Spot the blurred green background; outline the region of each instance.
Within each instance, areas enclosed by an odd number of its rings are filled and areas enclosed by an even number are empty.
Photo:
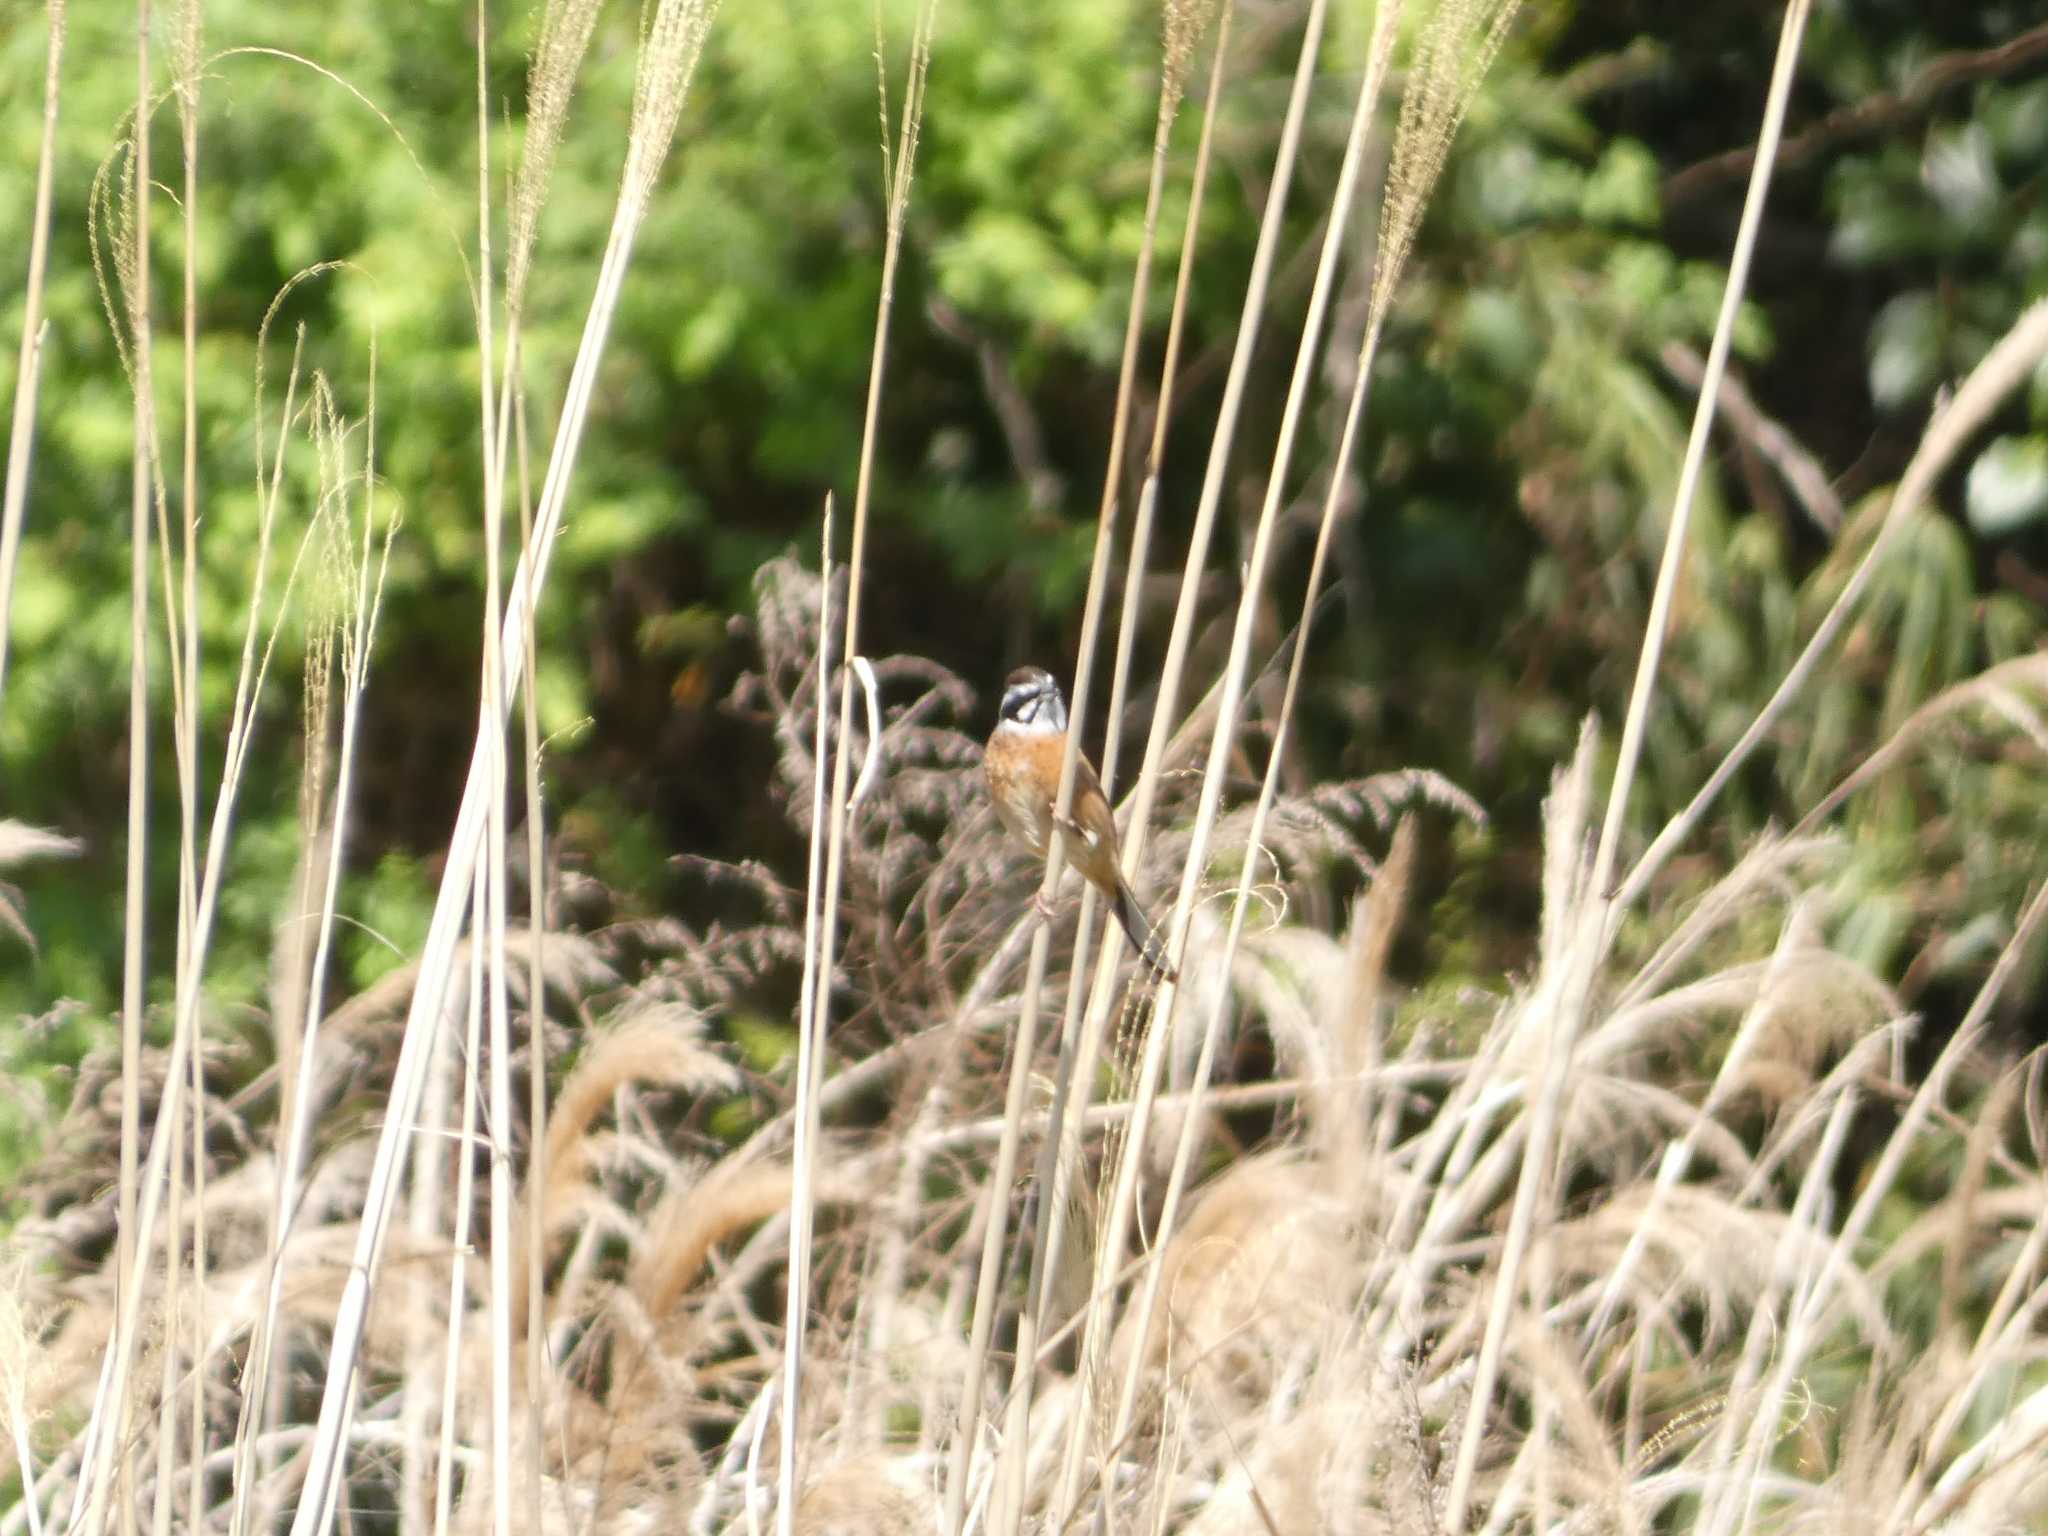
[[[1423,765],[1464,784],[1494,816],[1485,833],[1439,833],[1410,979],[1450,985],[1521,964],[1534,940],[1535,808],[1589,708],[1620,719],[1691,408],[1666,349],[1705,350],[1744,184],[1715,158],[1755,139],[1779,7],[1566,0],[1528,7],[1454,148],[1389,331],[1331,603],[1317,619],[1300,772],[1319,778]],[[540,693],[553,833],[618,914],[688,902],[672,852],[758,857],[798,872],[796,840],[767,790],[768,734],[720,704],[753,653],[743,625],[753,570],[792,543],[813,559],[823,496],[853,488],[884,232],[873,19],[868,5],[776,0],[722,10],[634,262],[603,370],[545,611]],[[469,756],[482,616],[477,344],[461,258],[476,240],[475,12],[469,4],[209,2],[198,231],[208,779],[216,772],[256,524],[255,329],[281,285],[312,262],[347,263],[295,290],[270,343],[274,390],[298,328],[349,414],[361,413],[376,338],[379,471],[405,510],[377,643],[352,847],[344,991],[365,983],[417,944]],[[1641,836],[1683,802],[1753,713],[1843,579],[1939,397],[2048,285],[2048,50],[2031,6],[1826,0],[1814,16],[1737,350],[1745,387],[1832,476],[1850,531],[1820,527],[1755,448],[1718,436],[1634,816]],[[871,548],[867,648],[929,654],[985,689],[1022,659],[1071,667],[1145,187],[1159,68],[1157,8],[1118,0],[943,7],[887,382]],[[87,193],[133,107],[133,11],[74,5],[65,64],[42,407],[0,735],[7,815],[83,838],[81,857],[17,871],[40,951],[0,940],[0,1018],[84,1006],[0,1041],[14,1067],[62,1060],[102,1037],[119,984],[126,724],[130,403],[93,274]],[[1667,886],[1695,881],[1768,820],[1793,818],[1939,689],[2038,645],[2048,573],[2048,376],[1961,458],[1804,708],[1735,788]],[[1985,727],[1943,733],[1844,814],[1855,849],[1829,918],[1837,939],[1942,1014],[1987,961],[2043,838],[2038,758],[2022,733]],[[1175,571],[1191,519],[1300,28],[1300,6],[1247,0],[1235,18],[1155,567]],[[537,440],[551,428],[610,217],[630,100],[637,9],[607,9],[570,117],[530,293],[527,350]],[[1337,4],[1204,610],[1225,626],[1270,450],[1371,12]],[[258,1002],[296,841],[298,631],[289,623],[264,709],[211,975],[223,1015]],[[0,342],[17,345],[40,118],[43,8],[1,7]],[[1331,348],[1278,567],[1269,640],[1292,621],[1335,426],[1327,385],[1348,360]],[[176,421],[177,115],[165,105],[154,124],[160,403]],[[153,976],[169,978],[177,795],[167,729],[153,739]],[[494,167],[514,163],[533,17],[493,15]],[[1180,124],[1163,250],[1177,249],[1207,61]],[[1140,620],[1141,675],[1161,654],[1172,599],[1162,582]],[[1155,288],[1143,377],[1156,380],[1171,272]],[[887,0],[891,63],[899,65],[911,7]],[[1228,633],[1208,631],[1193,666],[1210,676]],[[341,75],[403,134],[306,64]]]

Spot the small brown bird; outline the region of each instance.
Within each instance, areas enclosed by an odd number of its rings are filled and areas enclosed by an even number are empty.
[[[1004,826],[1041,859],[1048,851],[1068,727],[1066,704],[1055,678],[1040,667],[1022,667],[1008,676],[997,725],[985,749],[984,768],[994,806]],[[1120,871],[1117,834],[1111,809],[1094,770],[1083,754],[1078,761],[1064,848],[1067,859],[1105,897],[1131,942],[1153,970],[1168,981],[1178,981],[1162,943]]]

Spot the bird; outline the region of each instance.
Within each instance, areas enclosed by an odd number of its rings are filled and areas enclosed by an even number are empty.
[[[1056,678],[1042,668],[1025,665],[1007,677],[997,722],[984,753],[984,770],[993,806],[1006,830],[1038,857],[1046,856],[1054,825],[1056,800],[1068,730],[1067,706]],[[1166,981],[1177,982],[1177,975],[1156,932],[1120,870],[1117,833],[1110,805],[1085,754],[1078,757],[1064,848],[1067,859],[1103,895],[1133,945],[1153,971]]]

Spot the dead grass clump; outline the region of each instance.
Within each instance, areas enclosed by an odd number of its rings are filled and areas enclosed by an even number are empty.
[[[1474,1005],[1399,994],[1386,973],[1417,856],[1405,830],[1377,861],[1342,942],[1280,918],[1246,933],[1233,968],[1190,966],[1190,988],[1274,1043],[1276,1083],[1220,1081],[1198,1111],[1166,1083],[1161,1118],[1200,1114],[1192,1133],[1214,1166],[1161,1246],[1159,1306],[1144,1318],[1133,1279],[1159,1208],[1155,1168],[1109,1292],[1068,1289],[1036,1354],[1036,1407],[1014,1492],[1000,1478],[993,1436],[974,1451],[972,1509],[1055,1518],[1068,1445],[1085,1444],[1079,1513],[1186,1529],[1430,1530],[1443,1502],[1451,1427],[1466,1411],[1555,984],[1542,968],[1502,992],[1475,1032]],[[1472,1491],[1479,1510],[1542,1509],[1607,1528],[1644,1529],[1735,1464],[1724,1431],[1754,1398],[1778,1319],[1794,1303],[1881,1379],[1961,1407],[1912,1419],[1961,1453],[1998,1380],[1954,1308],[1941,1370],[1914,1358],[1891,1297],[1942,1246],[1960,1255],[1944,1283],[1976,1296],[2004,1288],[1992,1331],[2023,1329],[2039,1309],[1998,1263],[2038,1266],[2048,1248],[2025,1145],[2027,1078],[2011,1073],[1943,1208],[1871,1252],[1840,1252],[1827,1213],[1852,1116],[1887,1085],[1897,1001],[1822,943],[1816,883],[1830,868],[1825,848],[1765,843],[1730,875],[1605,959],[1568,1081],[1557,1171],[1527,1261],[1541,1284],[1518,1299]],[[759,871],[701,868],[704,881],[759,894],[759,922],[701,932],[671,923],[549,939],[550,1116],[535,1186],[544,1214],[541,1378],[517,1377],[541,1404],[541,1528],[636,1532],[666,1521],[720,1533],[766,1513],[763,1467],[782,1347],[793,1062],[748,1071],[718,1039],[723,1018],[775,979],[798,915]],[[960,682],[919,661],[882,660],[877,772],[847,844],[848,910],[824,1065],[802,1531],[928,1529],[940,1456],[954,1433],[1004,1421],[1007,1388],[958,1401],[975,1256],[994,1201],[1029,1205],[1035,1188],[991,1184],[992,1132],[1010,1070],[995,1036],[1020,982],[1006,933],[1030,934],[1030,872],[1006,867],[999,829],[978,812],[972,707]],[[425,1108],[407,1235],[391,1250],[364,1340],[359,1442],[396,1448],[352,1463],[353,1498],[399,1499],[423,1521],[445,1465],[452,1525],[486,1524],[488,1290],[480,1257],[482,1147],[461,1140],[470,1075],[450,1030]],[[268,1069],[219,1061],[206,1198],[176,1228],[190,1244],[206,1216],[208,1275],[149,1336],[224,1393],[268,1280]],[[370,1153],[350,1092],[320,1092],[322,1124],[285,1260],[279,1348],[295,1369],[316,1360],[348,1276]],[[33,1411],[84,1412],[112,1290],[103,1216],[106,1188],[74,1179],[44,1186],[40,1232],[73,1231],[64,1283],[34,1293],[48,1333]],[[1956,1490],[1900,1426],[1894,1450],[1813,1436],[1789,1416],[1781,1439],[1803,1449],[1770,1506],[1814,1519],[1850,1466],[1875,1467],[1875,1500],[1919,1508]],[[775,717],[792,774],[808,774],[816,673],[784,582],[818,586],[788,563],[763,574],[761,632],[779,637],[738,697]],[[335,1008],[306,1067],[323,1084],[388,1075],[395,986]],[[1560,958],[1585,888],[1584,760],[1553,798],[1545,923]],[[1092,1187],[1130,1113],[1114,1070],[1072,1137],[1083,1235],[1104,1239]],[[112,1159],[114,1101],[103,1086],[75,1105],[72,1146]],[[1307,900],[1313,848],[1272,864],[1275,913]],[[263,1499],[285,1498],[301,1454],[272,1419]],[[1128,1435],[1109,1440],[1117,1381],[1139,1384]],[[1244,1093],[1271,1112],[1253,1146],[1229,1106]],[[1091,1316],[1116,1322],[1096,1355],[1073,1339]],[[711,1134],[714,1107],[745,1105],[740,1131]],[[1047,979],[1070,980],[1062,915]],[[1363,832],[1347,826],[1325,852],[1356,858]],[[1024,1103],[1038,1135],[1050,1105],[1043,1083]],[[37,1442],[58,1498],[68,1464]],[[430,1433],[446,1402],[448,1451]]]
[[[1280,1152],[1242,1159],[1203,1191],[1174,1235],[1162,1261],[1164,1301],[1144,1339],[1144,1362],[1155,1371],[1191,1351],[1202,1359],[1205,1378],[1244,1399],[1261,1400],[1290,1357],[1309,1341],[1341,1336],[1352,1251],[1347,1225],[1351,1214],[1331,1193],[1327,1172],[1296,1155]],[[1134,1347],[1129,1318],[1112,1349],[1121,1360]]]
[[[807,1484],[796,1513],[795,1530],[802,1536],[923,1536],[932,1529],[936,1514],[927,1490],[918,1487],[884,1461],[839,1462],[818,1474]]]
[[[1437,1529],[1441,1460],[1435,1441],[1423,1428],[1411,1393],[1399,1373],[1377,1364],[1359,1349],[1342,1347],[1319,1358],[1264,1410],[1211,1429],[1205,1444],[1193,1431],[1179,1437],[1194,1464],[1184,1466],[1176,1484],[1188,1536],[1276,1530],[1344,1532],[1349,1536],[1405,1536]],[[1196,1381],[1188,1395],[1200,1403],[1200,1362],[1188,1368]]]

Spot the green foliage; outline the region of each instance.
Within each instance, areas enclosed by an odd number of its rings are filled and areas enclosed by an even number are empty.
[[[349,956],[348,974],[352,989],[359,989],[420,951],[431,919],[432,886],[427,871],[417,859],[396,850],[381,857],[353,894],[357,920],[343,947]]]
[[[468,37],[439,9],[376,24],[335,8],[225,0],[207,6],[199,197],[203,689],[211,744],[220,740],[241,640],[258,514],[259,444],[273,452],[293,343],[322,375],[353,418],[366,412],[376,347],[377,463],[384,494],[404,507],[369,708],[384,743],[437,723],[479,648],[478,352],[471,315],[475,136]],[[632,666],[684,661],[661,628],[677,575],[710,614],[734,606],[761,560],[815,515],[822,490],[851,484],[874,311],[882,202],[868,12],[801,17],[738,6],[720,20],[681,151],[640,244],[555,569],[562,600],[546,614],[541,720],[571,791],[597,697],[584,657],[622,614],[636,618]],[[84,243],[86,187],[117,141],[133,74],[129,32],[112,12],[73,16],[67,58],[37,482],[18,584],[12,670],[0,746],[11,763],[98,762],[98,773],[16,775],[15,815],[84,831],[100,854],[85,871],[102,903],[118,869],[127,654],[126,504],[131,417]],[[946,294],[1099,360],[1120,334],[1105,267],[1129,247],[1130,145],[1149,118],[1151,87],[1129,9],[1072,3],[1004,23],[1007,36],[948,35],[921,166],[919,247]],[[524,354],[543,449],[608,222],[630,85],[632,16],[606,18],[563,147],[527,307]],[[295,703],[274,684],[263,711],[217,982],[228,999],[258,994],[274,905],[292,866]],[[982,450],[920,486],[925,445],[912,434],[894,446],[910,524],[962,580],[985,581],[1005,563],[1018,504]],[[65,991],[104,1004],[119,963],[116,931],[73,919],[62,874],[35,893],[52,951],[39,979],[18,978],[6,1005]],[[438,828],[403,810],[361,830],[353,909],[400,942],[417,928],[398,893]],[[168,196],[155,207],[158,408],[173,431],[182,409],[174,338],[181,219]],[[1052,613],[1071,608],[1085,564],[1085,522],[1056,519],[1029,588]],[[504,121],[492,138],[501,171],[516,150],[529,15],[492,47]],[[401,750],[364,761],[364,793],[373,805],[405,801],[416,773],[453,781],[459,761]],[[41,28],[9,29],[0,70],[10,102],[40,95]],[[13,112],[0,186],[11,207],[30,204],[37,116]],[[176,795],[167,742],[151,743],[156,868],[172,867]],[[300,442],[286,462],[285,562],[316,494],[311,455]],[[264,408],[255,403],[256,329],[273,294],[313,262],[344,262],[296,288],[270,328]],[[635,887],[647,889],[660,833],[621,833],[596,838]],[[153,176],[180,188],[174,104],[163,102],[152,126]],[[272,676],[294,677],[301,639],[288,618]],[[0,235],[0,264],[20,271],[26,250],[19,222]],[[925,373],[913,316],[908,393]],[[1019,175],[1047,141],[1067,154]],[[941,357],[956,377],[972,377],[971,356]],[[910,6],[893,5],[890,33],[905,36]],[[448,658],[410,678],[405,657]],[[288,48],[320,69],[248,48]]]
[[[765,1074],[778,1071],[794,1058],[797,1046],[797,1035],[786,1020],[772,1019],[752,1013],[741,1013],[734,1016],[727,1029],[749,1070]]]
[[[1296,740],[1312,773],[1426,763],[1475,790],[1497,821],[1445,899],[1459,921],[1515,902],[1511,858],[1586,709],[1621,715],[1692,405],[1662,361],[1674,341],[1702,351],[1719,303],[1736,183],[1715,194],[1705,236],[1669,203],[1673,172],[1752,137],[1770,30],[1685,17],[1651,38],[1610,7],[1581,2],[1525,18],[1460,136],[1398,301],[1359,461],[1366,506],[1341,536],[1342,610],[1316,627],[1310,723]],[[869,10],[736,7],[721,14],[617,316],[542,623],[539,696],[553,826],[634,912],[672,899],[671,851],[738,852],[765,816],[758,779],[735,791],[706,768],[735,727],[708,705],[738,662],[727,625],[764,557],[812,541],[827,490],[847,509],[867,392],[885,204]],[[210,783],[241,643],[259,507],[259,452],[274,452],[293,347],[355,423],[367,412],[375,342],[379,492],[402,510],[373,677],[345,912],[364,925],[345,957],[358,984],[410,950],[465,762],[481,627],[473,40],[444,8],[348,10],[219,0],[208,4],[197,226],[203,647]],[[881,414],[870,617],[885,645],[937,654],[975,677],[1072,648],[1156,113],[1157,9],[1054,0],[946,18],[938,42]],[[1855,496],[1894,479],[1930,405],[2048,282],[2048,85],[1989,77],[1780,173],[1735,358],[1762,402],[1837,471],[1871,445]],[[133,79],[132,36],[118,13],[74,14],[65,77],[43,410],[0,741],[17,815],[85,837],[85,859],[37,873],[28,893],[44,954],[0,980],[0,1008],[37,1009],[66,994],[104,1011],[116,991],[125,744],[130,407],[85,244],[87,188],[120,139]],[[2038,642],[2031,588],[1994,589],[1994,558],[2030,559],[2048,502],[2048,382],[1972,453],[1960,498],[1926,515],[1798,720],[1724,800],[1716,850],[1799,813],[1940,689]],[[1741,732],[1843,578],[1863,532],[1830,549],[1748,452],[1719,437],[1709,462],[1631,828],[1647,837]],[[1154,561],[1174,562],[1190,516],[1295,37],[1239,31],[1226,86]],[[607,11],[570,116],[524,313],[530,440],[544,452],[609,222],[631,89],[633,15]],[[2013,872],[1955,828],[1966,803],[2020,837],[2036,831],[2025,768],[1986,748],[1982,717],[1900,765],[1913,783],[1851,802],[1850,831],[1885,848],[1860,885],[1961,861],[2006,900]],[[279,630],[213,980],[227,1005],[262,995],[275,910],[296,859],[299,618]],[[1338,17],[1232,476],[1256,488],[1273,428],[1366,17]],[[1823,14],[1814,19],[1796,120],[1900,90],[1931,53],[1998,42],[1997,19]],[[520,146],[531,13],[493,15],[491,157],[501,185]],[[1157,359],[1204,88],[1201,72],[1175,130],[1142,378]],[[169,194],[154,203],[161,419],[181,411],[175,306],[182,219]],[[176,779],[165,739],[152,740],[152,912],[171,912]],[[1856,919],[1899,957],[1960,927],[1928,883],[1898,924]],[[25,107],[40,94],[41,27],[0,35],[0,91]],[[302,436],[284,464],[286,565],[321,483]],[[0,198],[29,205],[38,121],[9,112]],[[153,122],[154,175],[182,197],[174,101]],[[275,294],[311,262],[343,262],[294,288],[270,327],[259,417],[256,332]],[[913,6],[888,0],[882,57],[896,66]],[[1855,389],[1814,387],[1822,349],[1845,358]],[[1319,475],[1335,422],[1316,419],[1300,462]],[[1456,970],[1516,938],[1511,923],[1446,963]],[[20,221],[0,230],[0,266],[25,262]]]

